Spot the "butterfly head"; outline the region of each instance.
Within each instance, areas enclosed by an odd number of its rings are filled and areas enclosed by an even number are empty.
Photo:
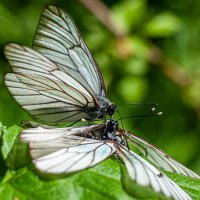
[[[111,116],[113,116],[116,110],[116,105],[112,104],[108,107],[107,108],[107,114]]]
[[[118,126],[118,122],[114,120],[108,120],[106,126],[106,131],[111,132],[113,134],[115,134],[116,130],[117,132]]]

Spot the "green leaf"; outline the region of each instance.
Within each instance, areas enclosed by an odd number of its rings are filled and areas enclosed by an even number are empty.
[[[22,129],[19,126],[15,125],[7,129],[5,128],[3,129],[2,144],[1,151],[2,149],[2,154],[4,159],[8,159],[7,158],[13,147],[18,136]]]
[[[2,144],[1,148],[2,154],[2,156],[5,161],[8,168],[13,170],[20,167],[27,165],[30,160],[30,158],[28,154],[28,148],[27,144],[22,143],[19,141],[19,137],[18,137],[22,129],[22,128],[16,125],[13,126],[7,129],[5,126],[3,129]]]
[[[200,198],[200,180],[185,176],[176,174],[169,172],[165,172],[167,171],[163,172],[172,180],[178,184],[182,188],[195,200],[199,200]]]
[[[0,186],[0,199],[10,200],[10,196],[7,194],[10,193],[19,199],[56,200],[66,200],[91,199],[99,200],[102,199],[145,199],[149,199],[153,200],[160,199],[166,199],[160,195],[154,192],[149,188],[140,186],[131,181],[127,175],[125,167],[114,160],[109,159],[104,162],[92,168],[61,179],[48,181],[40,179],[39,177],[32,172],[24,168],[16,172],[16,174],[8,174],[4,182]],[[171,173],[166,173],[169,177],[177,183],[187,192],[195,199],[200,199],[200,180],[198,180],[191,178]],[[121,167],[122,176],[120,172],[120,165]],[[120,181],[120,175],[122,181]]]
[[[2,176],[3,177],[5,175],[6,171],[6,165],[2,155],[2,153],[0,150],[0,180]],[[0,146],[2,146],[2,139],[3,129],[5,128],[0,121]]]
[[[19,199],[20,200],[28,200],[26,199],[32,200],[32,198],[22,192],[21,191],[14,188],[10,185],[7,181],[13,177],[15,173],[14,173],[10,171],[9,170],[5,177],[3,182],[1,183],[0,184],[0,199],[9,200]]]
[[[113,9],[113,13],[114,13],[113,17],[118,26],[125,32],[130,32],[131,29],[135,26],[140,23],[146,11],[146,1],[144,0],[137,0],[131,1],[133,0],[128,0],[126,1],[122,1],[114,6]]]
[[[22,169],[17,172],[16,175],[10,177],[5,183],[1,185],[1,191],[5,191],[5,194],[0,191],[0,199],[9,200],[8,191],[12,194],[14,194],[19,198],[21,194],[22,199],[26,197],[27,199],[48,200],[64,200],[93,199],[98,200],[107,199],[132,200],[134,199],[125,192],[122,188],[120,180],[120,169],[118,163],[113,160],[109,159],[93,168],[83,171],[62,179],[50,181],[46,181],[42,180],[32,172],[26,169]]]
[[[143,32],[146,36],[157,37],[166,37],[170,36],[179,31],[180,31],[181,28],[183,23],[182,23],[181,19],[176,16],[172,13],[168,12],[163,12],[159,14],[158,14],[147,23],[144,25]]]
[[[120,80],[120,82],[118,84],[118,90],[121,91],[121,96],[128,102],[137,102],[141,101],[141,100],[145,94],[145,93],[147,89],[147,85],[145,81],[145,80],[139,78],[139,77],[128,76],[124,79]]]

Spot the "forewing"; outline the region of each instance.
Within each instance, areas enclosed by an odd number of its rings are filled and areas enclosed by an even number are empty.
[[[36,168],[42,172],[53,174],[65,174],[75,172],[86,169],[95,165],[99,163],[104,160],[110,156],[116,151],[114,146],[110,143],[93,139],[88,139],[84,137],[77,136],[76,134],[80,132],[82,128],[76,129],[57,128],[53,129],[36,128],[32,129],[28,129],[23,131],[21,136],[21,140],[29,143],[30,153]]]
[[[158,149],[157,148],[136,136],[131,134],[127,134],[128,138],[132,143],[135,147],[136,147],[146,156],[148,160],[160,168],[164,169],[164,170],[177,173],[182,175],[189,176],[191,177],[200,179],[200,176],[194,172],[184,166],[178,162],[176,161],[168,155],[166,154],[162,151]]]
[[[120,146],[117,151],[117,154],[121,157],[125,164],[129,175],[132,180],[139,184],[143,186],[147,186],[151,187],[154,191],[162,194],[168,198],[171,198],[177,200],[192,200],[177,184],[172,181],[165,175],[144,159],[135,153],[123,146]]]
[[[6,85],[17,102],[35,118],[48,123],[61,123],[69,121],[74,121],[78,120],[82,118],[89,118],[86,113],[83,112],[86,107],[91,108],[99,106],[95,104],[96,101],[90,92],[78,81],[66,73],[61,70],[52,62],[39,53],[32,49],[27,47],[11,43],[11,44],[6,45],[4,53],[10,64],[14,72],[6,74],[5,79],[5,83]]]
[[[95,95],[101,96],[105,96],[104,83],[100,72],[98,67],[88,49],[76,27],[73,21],[68,14],[67,14],[61,9],[51,5],[43,10],[37,29],[33,43],[33,48],[42,53],[46,57],[52,61],[64,71],[66,72],[76,79],[81,81],[81,82],[88,90],[92,90]]]

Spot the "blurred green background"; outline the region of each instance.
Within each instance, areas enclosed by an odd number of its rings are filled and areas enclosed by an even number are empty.
[[[137,125],[137,118],[132,118],[127,120],[123,120],[124,126],[128,130],[136,126],[133,130],[136,134],[156,145],[187,166],[200,174],[200,155],[199,151],[200,141],[200,51],[200,2],[193,0],[184,0],[180,1],[164,0],[165,1],[151,0],[147,1],[143,0],[112,0],[100,1],[72,0],[65,1],[35,0],[20,0],[22,1],[1,0],[0,5],[0,121],[7,126],[18,124],[23,120],[30,118],[17,104],[12,98],[5,86],[3,80],[5,73],[10,71],[8,64],[3,55],[3,49],[5,44],[12,41],[30,46],[34,35],[41,11],[45,5],[52,4],[58,5],[71,14],[84,38],[90,50],[100,67],[106,84],[108,98],[113,102],[117,104],[124,104],[138,102],[142,102],[159,103],[157,110],[163,112],[163,116],[147,118]],[[132,116],[147,113],[150,108],[147,106],[120,106],[119,109],[122,116]]]

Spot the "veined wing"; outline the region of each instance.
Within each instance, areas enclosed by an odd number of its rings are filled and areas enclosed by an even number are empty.
[[[37,142],[50,141],[55,139],[59,139],[59,138],[71,136],[71,135],[83,137],[96,137],[98,133],[98,132],[102,132],[103,129],[104,131],[104,126],[105,126],[102,122],[102,124],[83,126],[77,127],[71,127],[57,128],[53,126],[43,125],[45,124],[39,124],[35,122],[29,121],[29,123],[35,125],[34,128],[32,128],[24,129],[20,135],[20,139],[24,142],[28,143],[31,142]]]
[[[67,14],[61,9],[55,6],[50,5],[43,10],[37,29],[35,37],[33,43],[33,48],[42,53],[46,57],[52,61],[64,71],[68,73],[73,77],[81,82],[88,90],[92,90],[97,96],[105,96],[105,91],[103,79],[100,72],[98,67],[88,49],[82,38],[71,17]]]
[[[60,128],[50,129],[38,128],[28,129],[23,131],[21,136],[21,140],[29,143],[30,151],[31,156],[36,167],[39,170],[46,173],[57,174],[65,174],[75,172],[86,169],[95,165],[99,163],[107,158],[113,154],[116,150],[113,144],[108,142],[100,141],[93,139],[88,139],[83,137],[78,136],[75,134],[80,132],[81,127],[77,129]]]
[[[160,193],[169,198],[171,198],[177,200],[192,200],[179,186],[172,181],[165,175],[144,159],[132,151],[123,146],[119,146],[118,151],[117,149],[117,154],[121,157],[125,164],[130,178],[138,184],[145,186],[149,186],[156,192]]]
[[[64,137],[67,137],[73,135],[77,135],[77,133],[80,137],[82,133],[83,134],[87,132],[87,129],[91,130],[93,126],[94,127],[98,125],[94,125],[87,128],[87,126],[83,127],[72,127],[58,128],[51,126],[46,127],[48,128],[39,125],[35,128],[32,128],[24,129],[20,135],[20,137],[21,141],[29,143],[30,142],[43,142],[48,140],[49,141],[57,139]]]
[[[61,123],[69,121],[75,121],[82,118],[91,119],[84,111],[85,108],[94,108],[99,106],[98,102],[95,98],[80,82],[58,68],[53,62],[46,58],[41,54],[30,48],[11,43],[11,44],[6,45],[4,53],[9,62],[14,72],[6,74],[5,78],[5,82],[11,93],[18,103],[36,119],[49,123]]]
[[[162,151],[158,149],[157,148],[136,136],[131,134],[125,134],[127,135],[129,140],[131,141],[133,145],[139,149],[147,159],[160,168],[164,169],[164,170],[177,173],[182,175],[189,176],[191,177],[200,179],[200,176],[194,172],[184,166],[178,162],[176,161],[168,155],[166,154]]]

